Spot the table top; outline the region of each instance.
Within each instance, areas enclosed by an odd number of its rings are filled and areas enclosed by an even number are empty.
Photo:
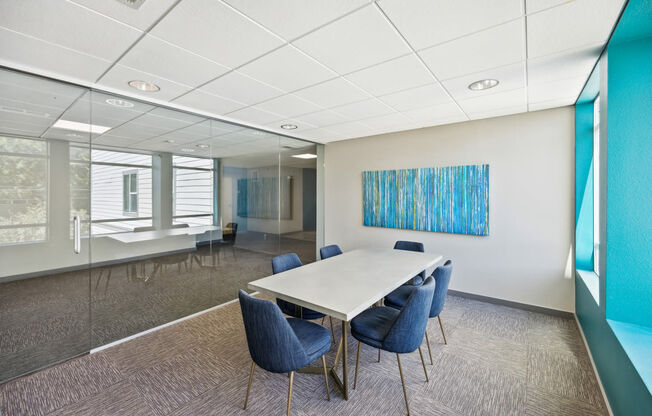
[[[140,242],[166,238],[172,236],[202,234],[209,231],[215,231],[220,230],[220,226],[198,226],[194,227],[173,228],[169,229],[134,232],[129,232],[110,234],[106,235],[106,237],[126,243]]]
[[[274,275],[250,282],[248,288],[262,292],[345,321],[350,320],[422,271],[442,260],[442,255],[433,253],[423,253],[390,249],[359,249]]]

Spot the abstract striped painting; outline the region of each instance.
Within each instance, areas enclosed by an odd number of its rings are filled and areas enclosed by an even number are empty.
[[[363,189],[364,225],[370,226],[485,236],[489,235],[489,164],[475,165],[393,170],[371,171],[363,171]]]

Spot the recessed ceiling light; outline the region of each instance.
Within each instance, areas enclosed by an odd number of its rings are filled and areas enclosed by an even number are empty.
[[[170,139],[165,140],[166,143],[170,143],[172,144],[176,142],[177,141]]]
[[[196,147],[203,149],[205,149],[209,147],[209,145],[205,144],[197,144]]]
[[[305,159],[312,159],[317,158],[317,155],[309,153],[305,153],[305,154],[292,155],[292,157],[296,158]]]
[[[133,80],[128,83],[131,87],[142,91],[149,92],[156,92],[160,90],[160,87],[152,83],[146,81],[138,80]]]
[[[293,130],[298,128],[298,126],[293,124],[284,124],[280,126],[282,129],[289,130]]]
[[[493,79],[484,79],[471,83],[468,87],[469,89],[475,91],[483,90],[492,88],[498,85],[500,81]]]
[[[133,108],[134,104],[128,101],[120,99],[115,98],[111,98],[105,100],[106,103],[111,105],[114,106],[124,108]]]
[[[186,152],[191,153],[195,151],[194,149],[188,148],[182,148],[181,150],[182,152]]]
[[[58,128],[63,129],[83,132],[87,133],[89,132],[93,133],[102,134],[111,129],[110,127],[103,126],[77,122],[59,119],[51,126],[54,128]]]
[[[78,138],[82,138],[83,136],[79,134],[75,133],[66,133],[65,136],[70,137]]]

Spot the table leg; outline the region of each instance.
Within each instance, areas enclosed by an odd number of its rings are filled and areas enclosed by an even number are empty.
[[[331,368],[330,373],[334,380],[335,384],[342,393],[345,400],[349,400],[348,387],[348,362],[347,339],[347,328],[348,322],[342,320],[342,333],[338,347],[338,349],[333,367]],[[343,375],[341,381],[337,373],[337,369],[339,365],[340,353],[341,355],[343,371]]]

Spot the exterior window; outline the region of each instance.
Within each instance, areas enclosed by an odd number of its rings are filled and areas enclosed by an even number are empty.
[[[599,182],[600,174],[600,113],[599,109],[600,101],[599,95],[594,101],[593,114],[593,199],[593,231],[594,265],[593,263],[594,272],[598,275],[600,274],[599,265],[600,241],[600,212],[599,208],[600,204],[600,186]]]
[[[214,182],[213,159],[195,158],[173,155],[173,220],[175,225],[186,224],[190,226],[212,225],[214,221],[213,217],[214,207]]]
[[[0,137],[0,245],[42,241],[47,240],[48,204],[48,146],[46,141],[7,137]]]
[[[126,214],[137,214],[138,210],[138,176],[137,172],[124,172],[123,175],[123,212]]]

